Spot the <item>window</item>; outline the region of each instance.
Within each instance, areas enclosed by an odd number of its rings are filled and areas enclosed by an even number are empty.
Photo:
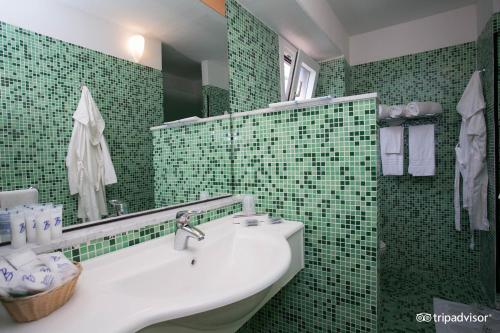
[[[317,77],[319,72],[319,65],[302,51],[297,49],[291,44],[282,38],[280,36],[280,63],[281,85],[281,100],[284,101],[309,99],[313,97],[317,81]]]
[[[293,77],[293,73],[297,54],[297,49],[291,44],[282,38],[280,37],[279,45],[280,47],[280,64],[281,86],[281,101],[287,101],[289,95],[291,83]]]
[[[301,51],[299,51],[294,71],[292,84],[290,89],[291,93],[290,92],[289,100],[300,100],[309,99],[313,97],[317,82],[317,78],[319,71],[319,65],[311,58]]]

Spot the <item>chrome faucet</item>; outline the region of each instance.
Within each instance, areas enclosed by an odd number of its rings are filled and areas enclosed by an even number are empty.
[[[115,211],[117,217],[118,216],[124,215],[129,213],[128,209],[128,205],[124,202],[120,200],[114,199],[113,200],[109,200],[109,202]]]
[[[194,238],[200,241],[204,239],[205,235],[202,231],[188,224],[190,220],[193,215],[202,213],[200,210],[199,212],[193,211],[179,211],[176,215],[176,228],[174,242],[174,250],[186,250],[189,237],[190,238]]]

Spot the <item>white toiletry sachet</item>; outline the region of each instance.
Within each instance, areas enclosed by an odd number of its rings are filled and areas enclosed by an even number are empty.
[[[13,290],[15,290],[19,281],[16,270],[4,259],[0,258],[0,296],[6,297],[12,294]]]
[[[41,267],[41,269],[37,271],[31,271],[19,270],[21,281],[21,291],[24,291],[30,294],[45,291],[51,288],[54,284],[55,279],[53,274],[49,271],[45,270],[44,272]]]
[[[31,294],[44,291],[49,289],[59,280],[47,265],[39,259],[35,253],[30,249],[25,249],[16,251],[6,256],[4,261],[13,269],[13,281],[9,286],[9,294],[12,296],[19,296]],[[8,270],[8,266],[5,265],[7,270]]]
[[[21,269],[17,270],[4,259],[0,259],[0,293],[4,296],[24,296],[44,291],[52,287],[54,283],[54,276],[46,266],[40,263],[38,266],[34,265],[23,266]]]
[[[75,275],[78,271],[77,267],[69,260],[65,256],[62,252],[54,252],[52,253],[42,254],[38,256],[39,260],[44,264],[57,276],[61,283],[63,283]]]
[[[18,270],[22,268],[21,267],[33,264],[37,263],[36,262],[37,256],[31,249],[23,249],[11,253],[6,256],[5,255],[5,259],[14,269]]]

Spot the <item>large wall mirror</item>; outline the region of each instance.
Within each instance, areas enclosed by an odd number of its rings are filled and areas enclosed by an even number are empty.
[[[63,226],[69,227],[86,222],[97,221],[121,214],[128,214],[231,194],[230,137],[229,118],[220,116],[229,113],[226,25],[225,17],[200,1],[171,0],[166,6],[157,6],[156,21],[142,22],[144,15],[118,3],[108,2],[106,12],[95,1],[87,3],[66,1],[71,6],[85,6],[86,11],[96,10],[96,15],[110,15],[119,20],[137,23],[154,30],[154,36],[161,41],[162,69],[155,69],[7,24],[1,26],[1,43],[7,51],[0,54],[2,81],[0,88],[0,191],[28,190],[38,192],[38,204],[64,205]],[[0,199],[0,208],[12,208],[11,197]],[[76,128],[77,121],[93,125],[89,132]],[[99,157],[89,162],[84,159],[95,153]],[[71,180],[80,188],[70,192]],[[194,139],[185,141],[186,135]]]

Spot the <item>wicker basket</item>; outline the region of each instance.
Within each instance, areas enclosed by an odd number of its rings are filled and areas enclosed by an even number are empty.
[[[71,297],[73,295],[76,284],[82,270],[82,267],[80,263],[75,262],[75,264],[78,269],[78,273],[65,283],[57,287],[41,293],[30,296],[17,298],[2,298],[0,299],[3,305],[12,318],[17,322],[27,322],[37,320],[50,314],[65,304]]]

